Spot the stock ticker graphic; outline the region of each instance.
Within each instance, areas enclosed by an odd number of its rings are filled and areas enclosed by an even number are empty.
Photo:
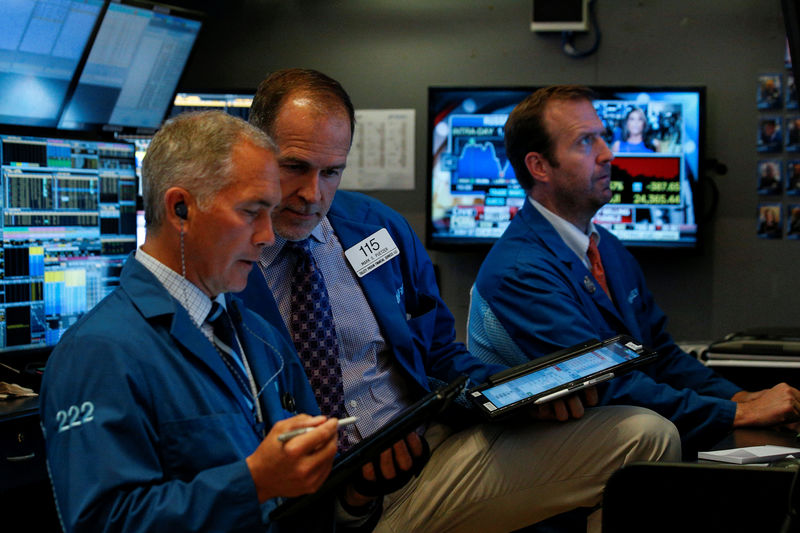
[[[516,184],[516,176],[505,154],[504,139],[504,117],[491,116],[453,116],[451,122],[451,144],[450,151],[453,155],[445,164],[445,168],[451,170],[452,174],[454,192],[478,192],[491,193],[491,186],[507,186]]]
[[[0,350],[54,345],[68,327],[118,285],[121,264],[136,245],[136,200],[137,188],[133,145],[127,143],[0,135],[2,194],[2,247],[0,261]]]
[[[449,154],[442,158],[442,169],[450,173],[450,190],[453,196],[463,195],[468,201],[453,207],[450,219],[450,230],[452,234],[473,235],[491,237],[499,237],[523,203],[525,194],[518,183],[513,169],[505,153],[504,134],[505,115],[455,115],[450,119]]]
[[[681,204],[681,189],[680,176],[681,158],[676,156],[656,157],[637,157],[617,157],[612,162],[611,183],[610,187],[613,193],[610,205],[620,204],[639,205],[647,204],[659,206],[673,206]]]

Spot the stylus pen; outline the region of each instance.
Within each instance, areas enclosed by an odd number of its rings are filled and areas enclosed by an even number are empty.
[[[577,390],[592,386],[612,378],[614,377],[614,372],[609,372],[598,377],[587,381],[577,386],[567,389],[566,389],[541,397],[534,401],[534,404],[540,404],[548,402],[571,393]]]
[[[314,430],[318,426],[313,426],[311,427],[306,427],[297,429],[281,434],[277,437],[280,442],[286,442],[297,436],[307,433]],[[357,420],[356,416],[346,418],[340,419],[339,418],[337,427],[341,427],[354,424]]]
[[[541,397],[535,400],[533,404],[540,404],[544,403],[549,402],[558,398],[565,396],[573,391],[573,389],[563,389],[563,390]]]

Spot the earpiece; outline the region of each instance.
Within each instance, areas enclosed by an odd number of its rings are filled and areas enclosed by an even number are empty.
[[[176,215],[183,220],[186,220],[188,216],[188,210],[186,204],[183,202],[179,202],[175,204],[174,209]]]

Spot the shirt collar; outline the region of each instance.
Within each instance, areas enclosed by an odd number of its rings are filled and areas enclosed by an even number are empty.
[[[273,245],[264,247],[260,256],[260,263],[265,268],[269,268],[272,263],[278,258],[286,243],[287,239],[275,234],[275,241]],[[321,220],[319,224],[312,230],[309,237],[318,242],[326,243],[331,237],[333,233],[333,229],[326,215]]]
[[[211,308],[212,301],[201,289],[161,262],[148,254],[141,247],[136,250],[135,258],[159,280],[172,297],[176,299],[186,310],[194,324],[199,327],[203,324]],[[224,306],[224,295],[220,294],[216,299]]]
[[[528,199],[537,210],[554,228],[564,242],[588,268],[590,264],[586,253],[589,246],[590,237],[593,233],[597,235],[597,241],[599,246],[600,235],[594,223],[590,221],[588,234],[584,233],[575,225],[549,210],[541,204],[529,196]]]

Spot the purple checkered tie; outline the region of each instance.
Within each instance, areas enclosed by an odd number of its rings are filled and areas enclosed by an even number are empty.
[[[309,239],[286,243],[287,249],[295,253],[297,258],[292,281],[290,328],[294,344],[302,362],[318,403],[323,414],[341,419],[347,417],[344,405],[344,396],[337,338],[329,297],[324,280],[316,265],[310,250]],[[344,431],[339,429],[339,450],[343,451],[351,445]]]

